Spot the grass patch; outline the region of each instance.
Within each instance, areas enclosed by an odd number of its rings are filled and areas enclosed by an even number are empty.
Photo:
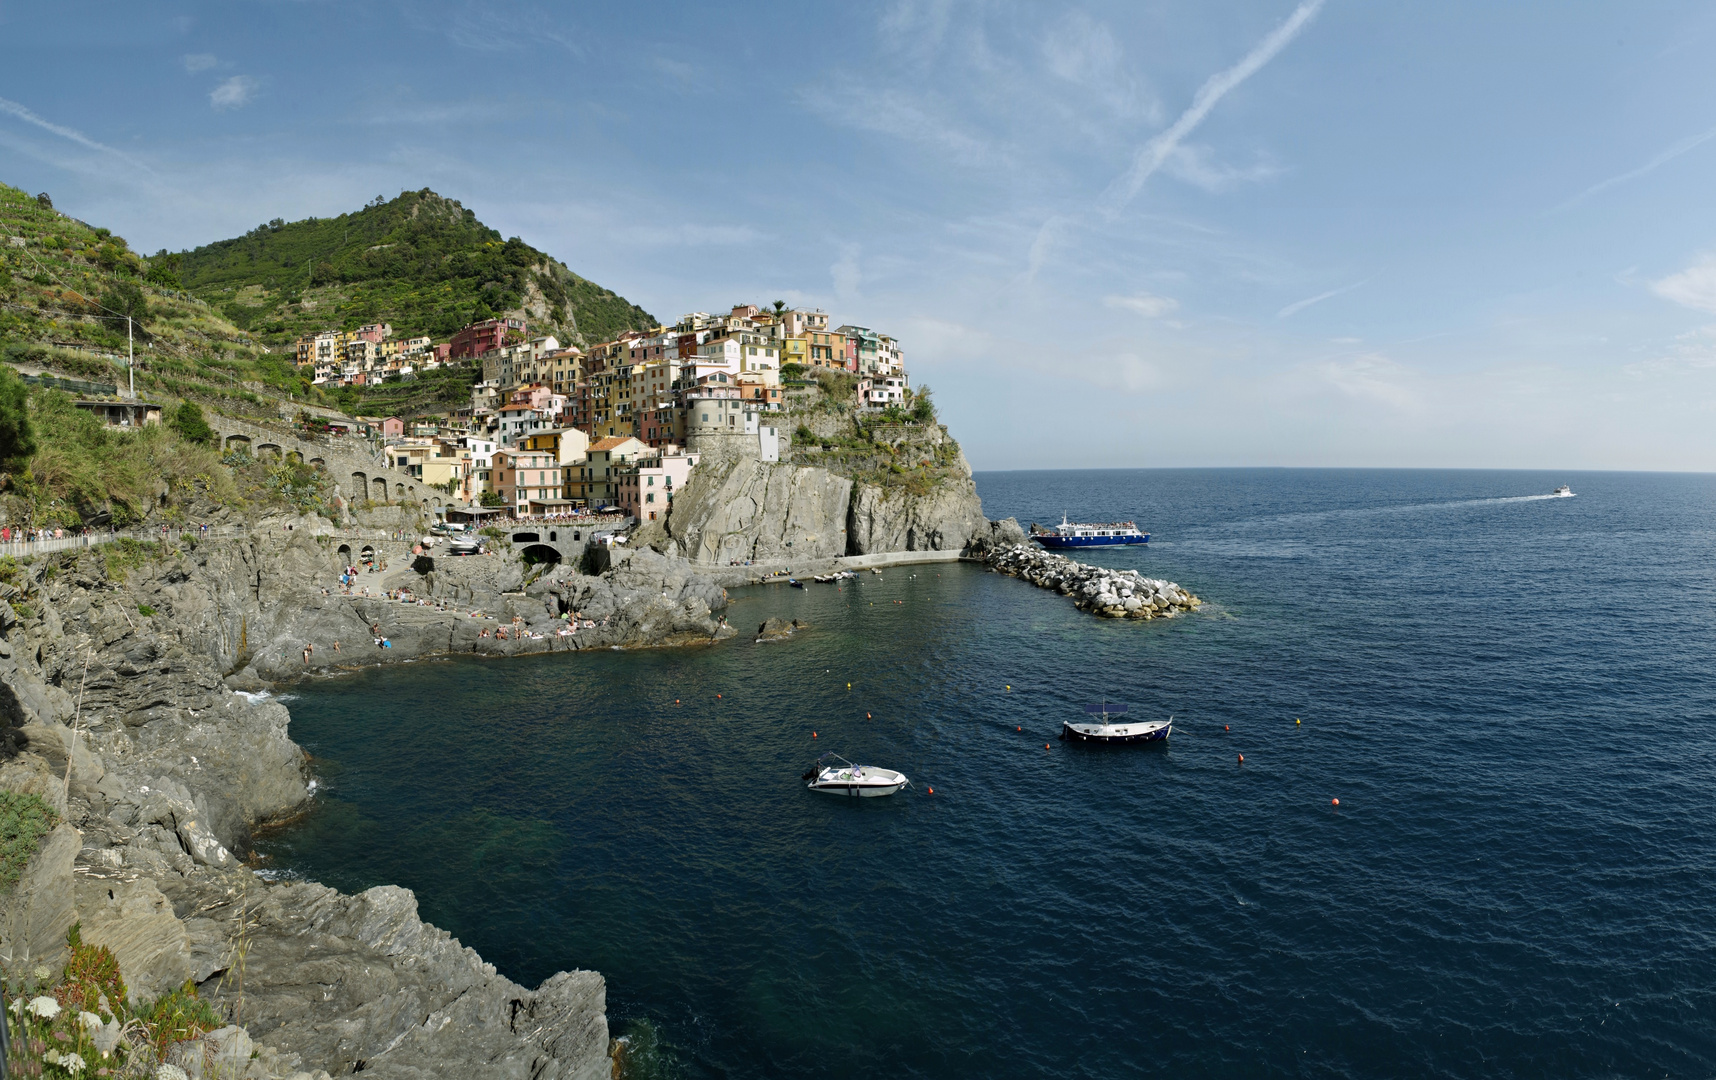
[[[26,866],[39,847],[41,839],[55,826],[59,815],[37,795],[0,790],[0,893],[9,892],[16,884]]]

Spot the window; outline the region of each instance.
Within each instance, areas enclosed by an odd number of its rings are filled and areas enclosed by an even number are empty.
[[[655,502],[655,496],[653,492],[647,494],[646,502],[651,503]]]

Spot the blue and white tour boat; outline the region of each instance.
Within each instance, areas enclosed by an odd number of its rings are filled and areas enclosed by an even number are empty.
[[[1070,523],[1063,513],[1063,523],[1046,529],[1032,523],[1030,537],[1047,549],[1060,549],[1149,543],[1149,534],[1141,532],[1131,521],[1098,524]]]
[[[1172,716],[1166,720],[1128,721],[1124,718],[1127,711],[1127,705],[1106,702],[1100,705],[1087,705],[1084,710],[1089,718],[1085,723],[1075,723],[1069,720],[1063,721],[1063,731],[1060,738],[1066,741],[1114,744],[1152,742],[1166,740],[1171,734]]]

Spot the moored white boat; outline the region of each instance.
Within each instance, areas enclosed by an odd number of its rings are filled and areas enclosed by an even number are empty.
[[[1172,716],[1166,720],[1130,721],[1123,719],[1128,707],[1122,704],[1105,703],[1086,706],[1086,715],[1095,718],[1082,723],[1064,721],[1060,738],[1067,741],[1117,744],[1151,742],[1165,740],[1171,735]]]
[[[1148,544],[1150,535],[1142,532],[1131,521],[1095,524],[1071,523],[1063,513],[1063,522],[1046,530],[1033,523],[1029,534],[1030,538],[1045,548],[1053,549],[1140,544]]]
[[[856,765],[833,754],[823,754],[803,775],[809,790],[847,797],[879,797],[894,794],[910,782],[903,773],[873,766]],[[832,757],[840,764],[823,767],[822,761]]]

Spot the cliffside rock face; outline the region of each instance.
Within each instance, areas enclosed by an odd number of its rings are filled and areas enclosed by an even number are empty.
[[[663,531],[694,564],[721,566],[738,563],[805,562],[890,551],[959,550],[989,527],[968,468],[962,476],[940,480],[924,491],[857,483],[824,468],[765,463],[752,457],[716,461],[706,470],[701,464],[675,501]]]
[[[494,607],[480,621],[464,611],[336,594],[337,561],[307,532],[274,528],[251,540],[214,542],[111,573],[103,548],[51,557],[29,566],[22,587],[0,587],[0,784],[64,806],[64,821],[46,837],[16,886],[0,899],[0,922],[13,967],[63,961],[68,927],[81,921],[84,940],[110,947],[138,998],[151,998],[189,978],[240,1024],[174,1049],[174,1061],[199,1076],[204,1055],[237,1064],[236,1076],[279,1078],[362,1072],[388,1077],[592,1078],[609,1074],[604,982],[595,972],[563,972],[532,992],[509,981],[443,932],[421,922],[411,893],[387,886],[352,898],[320,886],[267,884],[238,862],[253,824],[300,810],[310,797],[304,754],[288,737],[288,710],[261,691],[261,675],[300,674],[303,643],[316,643],[315,665],[409,658],[405,638],[421,653],[467,644],[502,653],[610,643],[654,644],[723,633],[712,611],[726,603],[724,593],[681,561],[644,552],[599,579],[561,568],[525,585],[519,563],[499,555],[442,577],[448,589]],[[577,646],[551,632],[572,605],[603,616]],[[476,636],[503,612],[527,632],[504,641]],[[404,569],[373,584],[411,582],[421,596],[433,591],[428,579]],[[403,638],[399,650],[373,651],[371,624]]]
[[[849,554],[859,555],[893,551],[958,550],[989,530],[974,483],[968,476],[964,481],[946,480],[922,496],[900,489],[887,489],[857,484],[850,509],[848,530]]]
[[[752,457],[716,461],[706,472],[700,465],[674,502],[666,532],[693,563],[726,565],[731,562],[829,559],[848,553],[846,530],[852,482],[822,469],[765,463]]]
[[[244,899],[187,892],[184,901],[215,904],[203,935],[235,941],[245,934],[243,1017],[251,1036],[342,1076],[355,1072],[380,1078],[489,1077],[523,1080],[594,1080],[609,1073],[604,980],[589,971],[560,972],[533,991],[513,983],[450,935],[419,920],[414,894],[398,887],[380,886],[350,897],[318,884],[261,886]],[[236,1005],[241,995],[236,981],[211,972],[202,983],[203,994],[222,1004]]]

